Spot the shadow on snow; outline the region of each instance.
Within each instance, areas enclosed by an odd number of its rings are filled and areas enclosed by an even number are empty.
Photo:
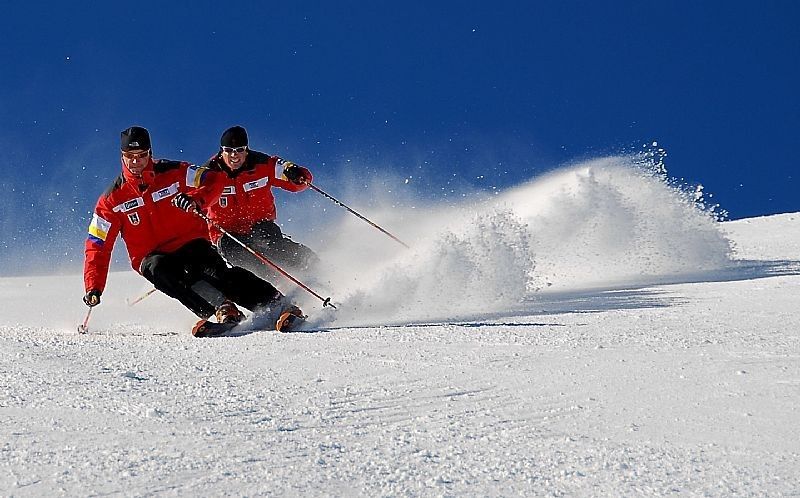
[[[507,322],[508,318],[546,316],[570,313],[598,313],[607,311],[673,307],[688,303],[690,299],[678,295],[660,286],[709,282],[723,282],[742,281],[781,276],[800,275],[800,261],[792,260],[761,261],[757,260],[735,260],[729,268],[710,271],[673,275],[649,277],[629,282],[621,282],[610,286],[564,291],[542,291],[534,293],[517,308],[488,313],[462,314],[456,319],[446,317],[425,319],[420,321],[398,320],[389,320],[384,323],[364,323],[318,328],[314,330],[301,330],[293,333],[318,333],[349,329],[424,327],[439,327],[445,325],[460,327],[480,327],[491,326],[514,327],[557,327],[565,324],[531,320]]]
[[[688,303],[688,298],[679,296],[662,286],[694,283],[743,281],[770,277],[800,275],[800,261],[790,260],[765,261],[747,260],[737,260],[729,267],[724,269],[686,274],[648,277],[633,281],[616,283],[610,286],[559,291],[544,290],[532,294],[516,308],[493,312],[477,312],[473,315],[461,313],[455,320],[451,317],[429,318],[420,321],[408,320],[388,320],[383,323],[368,322],[316,327],[312,330],[298,330],[289,333],[298,334],[330,333],[343,330],[439,327],[446,326],[471,328],[484,327],[563,327],[567,325],[550,321],[537,321],[530,318],[571,313],[599,313],[609,311],[672,307]],[[257,326],[232,331],[219,337],[237,337],[265,331]],[[529,320],[513,321],[506,320],[528,316]]]

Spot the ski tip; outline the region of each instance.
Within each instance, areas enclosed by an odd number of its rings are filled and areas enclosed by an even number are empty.
[[[211,337],[221,335],[235,328],[238,323],[229,322],[223,323],[215,323],[201,318],[192,329],[192,335],[198,338]]]

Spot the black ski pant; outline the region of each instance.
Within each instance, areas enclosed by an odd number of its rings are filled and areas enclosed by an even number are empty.
[[[250,233],[243,234],[233,234],[236,238],[289,272],[312,273],[319,261],[319,257],[305,245],[293,241],[282,233],[280,227],[272,221],[266,220],[256,223]],[[231,238],[224,235],[218,242],[219,253],[232,265],[239,266],[265,278],[272,279],[279,275],[272,268],[264,264]]]
[[[191,288],[198,281],[204,281],[216,289],[228,299],[252,311],[267,305],[281,296],[280,292],[271,284],[242,268],[236,267],[229,268],[211,243],[204,239],[197,239],[189,242],[174,252],[168,253],[153,253],[144,258],[140,266],[140,273],[160,291],[182,303],[200,318],[207,318],[215,313],[216,307]]]

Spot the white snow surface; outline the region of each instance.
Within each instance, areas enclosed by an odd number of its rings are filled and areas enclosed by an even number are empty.
[[[313,280],[335,298],[339,311],[321,310],[317,300],[292,293],[310,315],[308,331],[281,334],[252,323],[230,338],[195,339],[188,333],[195,318],[176,302],[157,293],[131,308],[124,302],[149,290],[148,282],[132,272],[112,273],[101,305],[93,310],[88,335],[75,332],[86,313],[81,275],[0,278],[4,325],[0,326],[0,495],[5,496],[563,496],[783,496],[800,494],[800,320],[797,309],[800,286],[800,213],[718,223],[692,199],[626,158],[613,157],[573,165],[499,195],[455,205],[369,213],[411,244],[409,251],[356,219],[344,219],[321,252],[327,270]]]

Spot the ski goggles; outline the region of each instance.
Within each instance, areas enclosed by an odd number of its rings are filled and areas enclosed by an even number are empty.
[[[149,149],[138,152],[124,151],[121,152],[122,156],[123,156],[128,159],[138,159],[143,158],[149,155],[151,151],[150,149]]]
[[[221,147],[221,151],[230,154],[236,153],[240,154],[245,152],[247,150],[247,146],[234,147],[222,146]]]

